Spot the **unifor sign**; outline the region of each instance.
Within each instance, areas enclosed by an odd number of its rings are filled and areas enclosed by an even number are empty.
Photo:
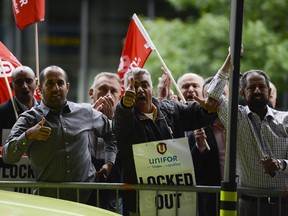
[[[133,145],[133,151],[138,181],[139,184],[162,185],[169,185],[174,186],[181,185],[188,186],[195,185],[195,177],[193,163],[187,138],[185,138],[166,140],[157,141]],[[174,216],[176,211],[182,216],[191,216],[196,215],[196,195],[194,192],[166,191],[158,191],[158,192],[150,190],[144,191],[140,190],[140,200],[139,204],[140,208],[140,214],[142,215],[157,216],[155,215],[164,216]]]

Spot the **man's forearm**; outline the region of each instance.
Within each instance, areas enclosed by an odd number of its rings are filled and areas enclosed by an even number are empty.
[[[6,142],[4,146],[3,145],[2,153],[3,161],[8,164],[10,164],[18,162],[21,158],[32,141],[27,139],[27,138],[24,132],[22,135],[21,135],[16,139]]]

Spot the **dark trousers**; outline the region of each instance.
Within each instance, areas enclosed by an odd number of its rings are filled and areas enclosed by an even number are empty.
[[[219,211],[219,209],[217,209],[217,205],[216,205],[217,200],[216,198],[217,194],[209,193],[198,193],[198,216],[215,216],[217,215],[217,211]],[[218,200],[219,202],[219,199]]]
[[[123,194],[123,215],[125,216],[136,215],[137,201],[137,195],[136,191],[130,190],[124,190],[122,196]]]
[[[259,200],[259,207],[257,197],[253,197],[245,195],[241,195],[240,199],[239,200],[239,204],[238,215],[241,216],[258,216],[256,215],[265,216],[278,216],[279,214],[279,209],[281,212],[281,216],[288,216],[288,197],[282,197],[281,200],[281,209],[280,209],[278,197],[270,197],[272,198],[265,197],[261,197]]]
[[[116,202],[117,196],[116,191],[114,190],[99,190],[99,199],[100,207],[121,214],[123,213],[122,198],[122,191],[119,191],[118,195],[118,199]],[[101,178],[97,179],[96,182],[113,183],[118,183],[122,182],[122,175],[120,162],[118,158],[117,158],[114,166],[113,167],[109,176],[107,179]],[[96,159],[92,157],[92,161],[96,169],[96,170],[100,170],[104,164],[104,160],[100,159]]]

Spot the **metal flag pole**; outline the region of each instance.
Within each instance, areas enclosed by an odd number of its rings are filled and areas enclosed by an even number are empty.
[[[230,29],[230,47],[231,59],[233,67],[233,71],[230,76],[229,83],[229,99],[228,122],[227,130],[226,151],[224,180],[221,184],[220,199],[220,216],[237,216],[237,205],[238,197],[237,193],[236,172],[236,152],[237,130],[238,103],[240,68],[240,63],[242,39],[243,12],[244,0],[231,0]]]

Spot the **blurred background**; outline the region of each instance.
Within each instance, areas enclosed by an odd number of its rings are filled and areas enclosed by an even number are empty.
[[[123,44],[133,13],[137,14],[160,54],[176,80],[180,75],[189,71],[199,74],[205,78],[214,75],[225,59],[229,45],[230,0],[117,0],[77,0],[72,1],[64,0],[46,0],[46,10],[45,21],[38,23],[39,52],[40,70],[49,65],[59,65],[67,71],[71,85],[68,97],[71,101],[89,102],[88,91],[96,74],[102,71],[117,72]],[[266,0],[244,1],[243,35],[242,39],[244,47],[244,56],[241,60],[241,73],[251,69],[260,69],[265,71],[276,86],[278,91],[276,108],[282,110],[288,110],[288,16],[287,0],[270,1]],[[35,47],[34,24],[20,31],[16,26],[13,14],[11,0],[1,0],[0,5],[0,39],[22,64],[31,66],[35,71]],[[161,75],[161,63],[153,51],[144,66],[151,72],[155,88]]]

